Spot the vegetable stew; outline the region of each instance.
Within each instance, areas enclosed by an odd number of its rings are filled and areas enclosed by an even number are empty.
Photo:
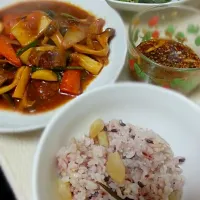
[[[48,1],[42,1],[30,2],[30,1],[17,4],[0,11],[0,104],[0,108],[16,110],[25,113],[35,113],[47,111],[55,108],[63,104],[81,94],[95,77],[99,75],[104,66],[108,65],[109,49],[109,43],[115,34],[115,30],[111,28],[104,29],[105,19],[97,19],[96,17],[80,8],[67,3]]]

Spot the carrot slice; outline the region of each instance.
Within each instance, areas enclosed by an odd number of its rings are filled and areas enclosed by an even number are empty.
[[[8,41],[6,37],[2,35],[0,35],[0,55],[4,56],[7,59],[14,65],[20,67],[22,65],[20,59],[17,57],[13,47],[12,46]]]
[[[60,87],[61,92],[68,93],[72,95],[79,95],[81,92],[81,71],[79,70],[68,70],[66,71],[65,71],[61,82]]]

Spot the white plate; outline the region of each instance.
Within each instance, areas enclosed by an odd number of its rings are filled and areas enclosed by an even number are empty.
[[[86,93],[63,108],[51,121],[44,132],[38,146],[34,162],[32,178],[33,182],[33,200],[53,200],[58,199],[56,187],[56,152],[64,145],[66,145],[70,138],[83,136],[84,134],[88,134],[89,126],[95,119],[100,118],[106,121],[113,119],[121,119],[125,122],[129,122],[139,126],[152,129],[168,141],[176,155],[181,155],[186,157],[186,161],[183,166],[184,174],[186,181],[183,200],[199,200],[199,190],[200,180],[198,176],[200,173],[200,163],[199,159],[200,145],[199,146],[200,136],[199,132],[200,128],[199,118],[200,120],[200,108],[195,104],[180,94],[158,87],[150,85],[137,83],[127,83],[123,84],[118,84],[100,88],[90,93]]]
[[[123,67],[125,60],[127,49],[126,31],[123,23],[121,19],[115,10],[108,6],[106,2],[102,0],[96,0],[94,5],[94,0],[60,0],[66,2],[70,2],[77,5],[86,10],[96,15],[94,16],[100,17],[106,20],[106,27],[113,27],[116,31],[116,35],[113,39],[110,46],[111,50],[109,58],[109,65],[104,68],[100,74],[89,86],[86,91],[89,91],[98,87],[115,82],[121,71]],[[26,115],[15,112],[3,111],[2,109],[0,112],[0,133],[19,133],[36,129],[43,128],[49,122],[50,118],[54,115],[57,110],[62,110],[62,106],[56,110],[45,113],[34,115]],[[0,6],[1,8],[10,4],[17,1],[9,0],[0,0]]]
[[[148,3],[150,4],[144,3],[140,3],[124,2],[116,0],[106,0],[109,5],[114,8],[119,10],[132,11],[138,12],[143,11],[146,9],[150,9],[149,8],[161,5],[176,5],[181,4],[188,1],[190,0],[173,0],[170,2],[163,4],[156,4]]]

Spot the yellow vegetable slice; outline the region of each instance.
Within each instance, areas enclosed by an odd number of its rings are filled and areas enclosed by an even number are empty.
[[[60,195],[61,199],[62,200],[72,200],[72,194],[70,190],[70,183],[68,182],[65,183],[61,181],[59,181],[58,186],[58,191]]]
[[[125,181],[125,167],[123,162],[118,152],[113,152],[115,153],[110,153],[109,152],[107,161],[106,166],[106,170],[108,174],[116,183],[121,184]]]
[[[44,46],[36,47],[36,49],[35,47],[36,51],[51,51],[55,49],[56,47],[57,46],[50,45],[46,45]]]
[[[98,134],[98,141],[100,145],[105,147],[109,147],[109,143],[107,133],[108,132],[102,131]]]
[[[34,48],[31,48],[29,49],[23,53],[20,57],[21,60],[24,64],[29,65],[29,57],[33,49]]]
[[[174,191],[169,195],[168,200],[181,200],[182,192],[180,191]]]
[[[28,91],[27,89],[26,89],[22,99],[21,100],[18,107],[19,110],[24,110],[26,108],[32,107],[35,103],[37,101],[29,101],[28,98],[28,93],[27,95]]]
[[[95,75],[98,75],[102,68],[103,68],[103,64],[98,62],[91,58],[87,56],[82,54],[74,53],[75,54],[71,54],[71,58],[75,61],[82,67],[86,70]]]
[[[104,127],[104,123],[103,120],[99,119],[96,120],[91,124],[89,136],[91,137],[89,138],[93,138],[97,137],[98,134],[102,131]]]
[[[59,31],[58,31],[52,36],[51,37],[52,40],[60,50],[64,50],[64,48],[62,44],[64,38],[63,37]]]
[[[104,48],[101,50],[95,50],[91,49],[86,46],[80,44],[77,44],[73,45],[73,47],[77,52],[86,54],[95,55],[100,57],[104,57],[108,55],[109,51],[109,49],[108,45]]]
[[[6,86],[0,88],[0,95],[5,93],[11,90],[15,87],[16,87],[16,86],[18,83],[21,77],[22,73],[24,69],[24,67],[20,67],[17,72],[13,81],[10,85]]]
[[[52,71],[50,70],[37,70],[36,72],[32,73],[32,79],[35,79],[47,81],[58,81],[57,75]]]
[[[15,98],[19,98],[19,99],[23,98],[24,92],[25,94],[26,87],[30,79],[30,73],[31,71],[29,67],[25,67],[25,68],[22,73],[21,77],[13,94],[12,97]]]
[[[34,33],[30,30],[25,27],[27,26],[24,26],[24,20],[19,21],[12,29],[11,32],[20,43],[23,46],[25,46],[29,44],[42,35],[51,22],[52,20],[48,17],[44,15],[44,16],[41,17],[40,24],[37,33]]]

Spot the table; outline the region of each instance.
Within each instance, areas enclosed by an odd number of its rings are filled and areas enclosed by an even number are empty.
[[[37,131],[27,134],[25,133],[21,135],[0,135],[0,164],[13,190],[15,195],[18,200],[31,200],[32,195],[31,186],[31,175],[34,155],[36,148],[38,142],[42,132],[42,130]],[[131,80],[128,71],[128,67],[125,66],[119,78],[118,77],[118,82],[122,82]],[[200,105],[200,86],[189,98],[195,102]],[[123,19],[127,28],[128,21],[129,23],[132,14],[124,12],[119,12]],[[195,4],[199,4],[200,6],[200,1],[190,0]]]

